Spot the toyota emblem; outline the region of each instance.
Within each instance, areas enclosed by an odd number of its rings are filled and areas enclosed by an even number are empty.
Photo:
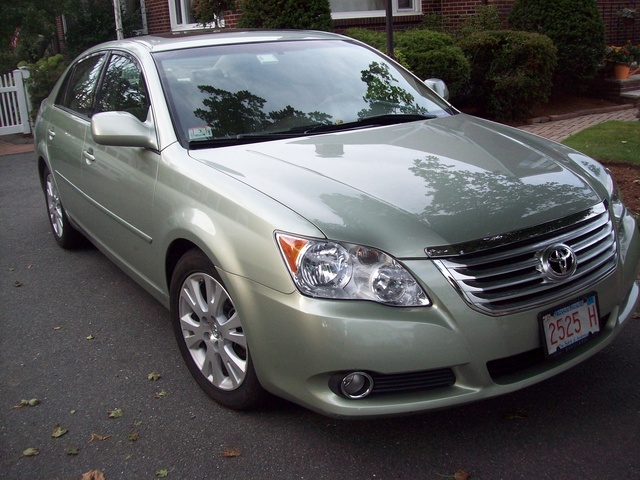
[[[573,250],[568,246],[564,244],[555,244],[545,249],[541,256],[541,264],[543,273],[551,280],[557,281],[566,279],[575,273],[577,266],[577,258]]]

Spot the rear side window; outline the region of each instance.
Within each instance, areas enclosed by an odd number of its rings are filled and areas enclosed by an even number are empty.
[[[140,68],[132,58],[119,54],[113,54],[110,58],[102,83],[97,93],[96,108],[95,113],[109,111],[122,111],[130,113],[142,121],[146,120],[149,107],[148,95],[143,75]]]
[[[104,62],[105,55],[96,55],[82,60],[77,63],[68,76],[57,102],[61,106],[87,117],[90,115],[96,85],[99,79],[100,71]]]

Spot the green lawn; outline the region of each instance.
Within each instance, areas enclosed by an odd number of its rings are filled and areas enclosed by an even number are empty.
[[[640,121],[609,121],[604,123],[590,127],[569,137],[562,143],[588,155],[600,161],[627,162],[640,164]]]

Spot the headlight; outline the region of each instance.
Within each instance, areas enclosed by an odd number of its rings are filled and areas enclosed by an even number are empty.
[[[622,219],[626,213],[626,208],[623,202],[618,185],[617,184],[610,171],[607,168],[607,172],[609,176],[608,191],[610,196],[612,209],[616,220],[616,224],[618,227]]]
[[[381,251],[373,248],[321,239],[311,239],[277,232],[276,239],[286,264],[297,288],[305,295],[319,298],[338,299],[368,300],[392,306],[426,306],[431,304],[425,292],[413,277],[397,260]]]

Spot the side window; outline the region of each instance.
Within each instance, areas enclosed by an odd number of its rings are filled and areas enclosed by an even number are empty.
[[[66,85],[58,99],[58,104],[82,115],[86,116],[90,115],[94,92],[104,60],[104,55],[96,55],[82,60],[76,64],[66,81]]]
[[[148,113],[149,103],[147,91],[143,75],[137,64],[129,57],[113,53],[108,63],[105,75],[97,95],[96,113],[108,111],[123,111],[131,113],[141,121],[145,121]]]

